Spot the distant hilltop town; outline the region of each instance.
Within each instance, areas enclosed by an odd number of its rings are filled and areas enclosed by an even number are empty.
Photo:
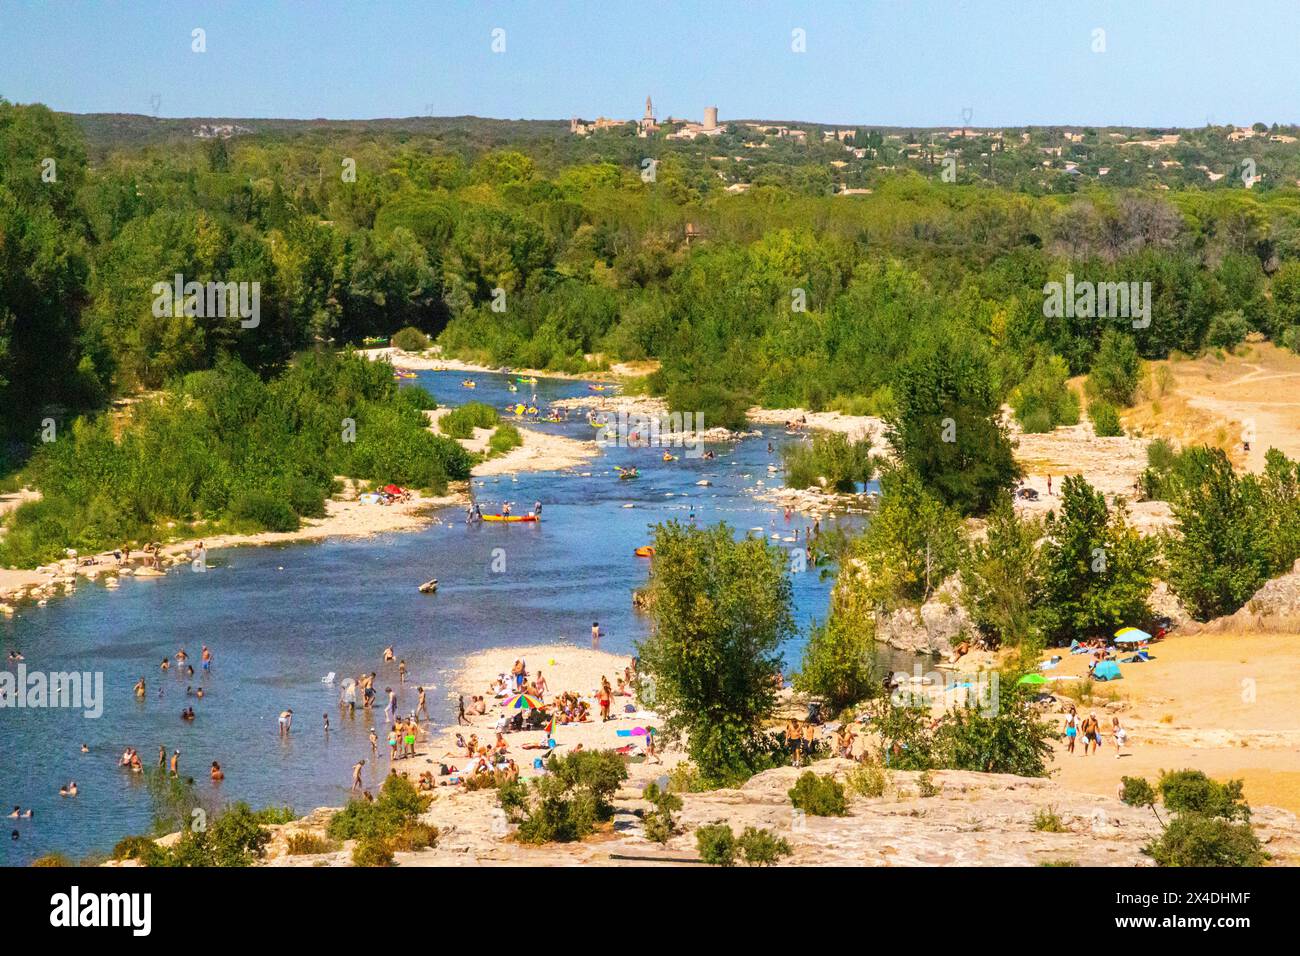
[[[622,120],[599,117],[592,123],[575,117],[570,120],[570,133],[584,137],[598,130],[623,128],[635,123],[637,137],[647,138],[664,130],[671,130],[664,135],[667,140],[694,140],[699,137],[715,137],[727,131],[727,127],[719,124],[717,106],[705,107],[702,123],[670,117],[661,123],[656,116],[651,96],[647,96],[643,116],[637,120]]]
[[[234,136],[250,134],[254,131],[247,127],[236,124],[209,124],[205,123],[200,125],[193,130],[193,136],[200,139],[213,139],[217,138],[226,139]]]

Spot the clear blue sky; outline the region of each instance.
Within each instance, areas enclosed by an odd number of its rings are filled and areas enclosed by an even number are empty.
[[[468,114],[504,118],[635,117],[651,93],[659,115],[698,116],[706,105],[718,105],[721,116],[893,125],[959,125],[968,106],[975,126],[1064,123],[1201,126],[1205,123],[1300,122],[1300,0],[971,0],[638,0],[519,0],[515,2],[283,0],[211,2],[136,0],[0,0],[0,95],[14,102],[40,101],[60,110],[152,113],[155,95],[160,116],[208,116],[360,118]],[[207,53],[191,52],[191,30],[206,29]],[[807,53],[791,52],[791,30],[806,30]],[[491,52],[491,30],[505,29],[506,51]],[[1106,52],[1093,53],[1093,30],[1104,29]]]

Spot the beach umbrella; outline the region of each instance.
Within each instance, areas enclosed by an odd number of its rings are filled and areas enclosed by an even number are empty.
[[[1125,627],[1115,633],[1115,638],[1117,643],[1138,643],[1153,640],[1150,634],[1137,628],[1129,627]]]
[[[1017,682],[1017,684],[1034,685],[1041,685],[1047,683],[1047,679],[1040,674],[1034,673],[1022,675]]]
[[[510,698],[503,703],[503,706],[509,709],[533,709],[543,707],[542,701],[535,697],[526,693],[521,693]]]

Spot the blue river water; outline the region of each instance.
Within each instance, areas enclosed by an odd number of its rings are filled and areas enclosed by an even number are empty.
[[[632,654],[648,623],[632,609],[631,590],[645,582],[649,562],[632,554],[659,521],[726,522],[740,533],[759,527],[776,544],[810,522],[753,498],[756,482],[780,483],[768,470],[789,438],[777,427],[760,438],[709,444],[716,460],[684,457],[666,464],[659,449],[606,448],[596,457],[565,471],[473,479],[474,493],[486,514],[507,499],[518,514],[542,500],[545,520],[536,524],[465,524],[462,508],[443,509],[436,524],[411,532],[283,546],[245,547],[211,552],[206,574],[180,567],[157,579],[124,578],[116,591],[91,583],[42,607],[27,605],[0,623],[0,649],[20,651],[30,672],[103,672],[103,716],[88,719],[80,710],[0,708],[0,808],[33,808],[33,819],[5,819],[0,832],[0,865],[17,865],[54,850],[76,859],[107,850],[123,835],[150,831],[154,809],[141,777],[116,767],[125,746],[136,746],[147,767],[155,765],[159,746],[181,751],[181,768],[211,805],[242,799],[254,806],[289,805],[299,812],[346,802],[351,764],[369,754],[367,718],[359,707],[353,720],[339,713],[337,688],[322,684],[322,676],[378,671],[377,688],[401,687],[401,709],[413,709],[416,685],[426,686],[434,725],[455,722],[451,683],[463,656],[483,649],[549,642],[589,647],[591,623],[601,622],[603,650]],[[478,399],[499,408],[535,392],[539,403],[590,394],[583,382],[547,378],[509,393],[506,374],[475,373],[476,389],[461,388],[462,372],[421,372],[418,379],[443,405]],[[791,576],[796,619],[801,629],[826,613],[830,581],[811,570]],[[210,673],[161,672],[158,662],[184,648],[195,662],[204,643],[215,656]],[[568,422],[533,426],[587,440],[595,431],[580,413]],[[404,687],[381,654],[390,643],[410,669]],[[279,737],[276,716],[286,707],[295,711],[293,734]],[[436,595],[421,595],[415,586],[435,575],[441,581]],[[789,665],[797,665],[803,636],[783,649]],[[211,761],[220,761],[227,779],[214,785],[207,775]],[[639,480],[619,481],[615,466],[638,466]],[[377,784],[385,766],[368,762],[367,784]],[[60,798],[59,788],[74,779],[79,796]],[[136,701],[131,688],[143,676],[148,696]],[[179,718],[187,704],[197,711],[193,723]],[[186,687],[202,685],[204,699],[187,696]]]

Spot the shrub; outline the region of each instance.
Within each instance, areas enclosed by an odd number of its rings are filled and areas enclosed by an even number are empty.
[[[1133,404],[1141,374],[1141,364],[1134,336],[1109,327],[1103,333],[1086,385],[1087,392],[1090,396],[1103,402],[1121,407],[1127,407]]]
[[[327,834],[336,839],[359,839],[369,837],[391,838],[415,822],[432,800],[429,795],[419,793],[413,784],[401,776],[390,775],[384,782],[379,797],[373,802],[355,799],[350,800],[346,806],[332,817],[327,827]]]
[[[233,501],[230,509],[231,517],[237,521],[250,523],[260,530],[279,532],[288,532],[297,530],[300,526],[299,517],[288,502],[267,491],[257,490],[249,490],[240,495]]]
[[[390,847],[395,851],[402,852],[412,852],[434,847],[440,835],[439,829],[435,826],[419,822],[414,822],[406,825],[390,838],[388,842]]]
[[[205,830],[186,829],[179,840],[170,847],[162,847],[150,840],[135,838],[125,847],[118,845],[125,852],[131,852],[142,865],[153,867],[247,867],[263,856],[270,835],[258,821],[258,816],[243,802],[227,807],[211,821]]]
[[[1163,867],[1260,867],[1269,859],[1248,823],[1239,823],[1198,813],[1183,813],[1175,817],[1161,836],[1144,847],[1142,851]]]
[[[674,766],[668,773],[668,790],[675,793],[689,793],[704,792],[710,789],[707,782],[697,768],[688,761],[682,761]]]
[[[1029,695],[1010,678],[1003,680],[999,674],[996,705],[989,708],[974,700],[975,694],[968,697],[965,706],[956,706],[946,713],[933,733],[932,744],[939,768],[1038,777],[1047,775],[1052,741],[1058,734],[1054,727],[1041,719],[1029,703]]]
[[[359,839],[353,849],[352,858],[354,866],[361,867],[391,867],[394,863],[394,856],[393,851],[386,839],[375,836],[368,836]]]
[[[1249,823],[1250,809],[1243,799],[1241,781],[1216,782],[1199,770],[1186,770],[1163,773],[1155,789],[1144,778],[1122,777],[1121,800],[1129,806],[1149,806],[1164,829],[1162,833],[1142,850],[1160,866],[1179,867],[1250,867],[1263,865],[1268,858]],[[1160,792],[1164,805],[1175,814],[1166,827],[1155,809],[1156,789]]]
[[[665,845],[677,829],[672,814],[683,807],[682,799],[668,790],[661,790],[656,783],[651,783],[643,790],[643,798],[653,805],[653,809],[644,815],[644,827],[646,838]]]
[[[613,815],[613,808],[609,801],[627,776],[627,766],[620,755],[610,750],[570,752],[563,757],[552,756],[547,763],[547,775],[533,779],[530,786],[517,782],[504,784],[498,787],[498,801],[510,820],[518,825],[517,838],[526,843],[570,842],[583,839]]]
[[[846,435],[836,432],[821,432],[814,435],[811,445],[791,442],[783,447],[782,454],[786,486],[793,488],[821,487],[823,483],[827,491],[854,492],[857,484],[870,481],[876,472],[877,462],[871,452],[872,446],[870,439],[850,440]]]
[[[820,776],[811,771],[806,771],[797,779],[795,786],[787,792],[795,809],[816,816],[843,816],[847,814],[847,804],[844,789],[831,775]]]
[[[722,824],[700,826],[696,831],[696,844],[701,861],[710,865],[729,867],[734,865],[736,853],[736,839],[729,825]]]
[[[110,855],[113,860],[124,860],[137,859],[145,855],[156,845],[152,837],[140,835],[124,837],[114,847]]]
[[[883,796],[887,790],[889,783],[889,773],[885,768],[877,764],[865,762],[854,767],[848,774],[846,778],[846,783],[850,791],[860,796],[870,798],[878,798]]]
[[[1249,323],[1241,310],[1233,310],[1215,315],[1210,323],[1205,342],[1215,348],[1232,349],[1244,341],[1249,330]]]
[[[797,690],[824,699],[832,712],[837,712],[870,696],[880,685],[874,666],[873,632],[868,628],[847,626],[839,616],[833,614],[825,624],[813,627],[804,649],[800,670],[794,675],[793,682]]]
[[[1050,806],[1036,811],[1033,820],[1033,830],[1041,832],[1060,833],[1069,831],[1056,811],[1054,807]]]
[[[287,840],[287,853],[292,856],[307,855],[318,855],[336,851],[340,847],[337,842],[310,832],[298,832],[290,835]]]
[[[40,868],[68,868],[74,865],[70,859],[61,853],[54,852],[37,857],[31,862],[30,866]]]
[[[925,770],[918,775],[917,780],[918,793],[921,798],[932,798],[939,795],[942,791],[942,785],[936,785],[930,770]]]
[[[442,416],[438,423],[440,431],[451,438],[460,439],[468,439],[473,437],[474,428],[491,428],[499,422],[499,416],[496,410],[490,406],[480,402],[470,402],[456,408]]]
[[[788,842],[783,838],[778,838],[768,829],[761,829],[750,826],[745,828],[736,844],[748,865],[753,866],[774,865],[781,857],[790,856],[793,852]]]
[[[430,340],[426,334],[411,325],[401,329],[391,337],[390,344],[396,348],[409,352],[422,352],[430,347]]]
[[[1146,778],[1123,776],[1121,780],[1121,799],[1126,805],[1138,807],[1154,807],[1156,799],[1156,794]]]
[[[490,455],[494,456],[503,454],[523,444],[523,440],[520,431],[512,424],[504,422],[497,426],[490,437],[488,445],[488,451]]]
[[[1108,402],[1096,400],[1089,405],[1089,415],[1091,419],[1095,436],[1100,437],[1119,437],[1125,435],[1116,407]]]
[[[1041,433],[1050,431],[1058,425],[1078,424],[1080,410],[1078,397],[1068,385],[1069,365],[1059,356],[1054,355],[1037,360],[1025,378],[1011,393],[1008,399],[1023,430],[1028,433]]]
[[[1300,325],[1293,325],[1286,328],[1282,333],[1280,337],[1280,341],[1283,347],[1300,354]]]
[[[1249,821],[1250,809],[1243,799],[1243,784],[1240,779],[1222,783],[1215,781],[1199,770],[1187,769],[1163,774],[1158,784],[1163,804],[1171,811],[1197,813],[1232,820]]]

